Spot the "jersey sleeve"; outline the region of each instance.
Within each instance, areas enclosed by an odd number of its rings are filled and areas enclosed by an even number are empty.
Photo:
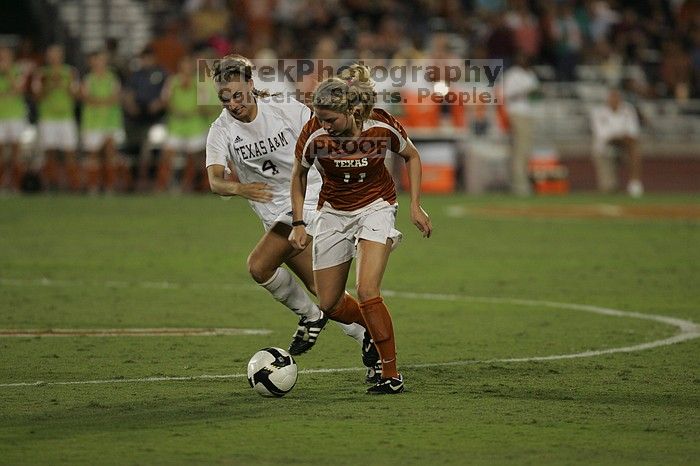
[[[227,166],[227,155],[229,154],[229,150],[227,142],[228,140],[225,128],[215,123],[211,125],[208,133],[206,145],[206,166],[219,165]]]
[[[374,111],[378,113],[378,119],[389,126],[391,143],[390,146],[390,150],[396,153],[402,152],[405,148],[407,144],[408,136],[406,131],[402,124],[389,113],[383,110],[379,109]]]
[[[313,120],[308,120],[302,129],[295,148],[295,158],[306,168],[310,168],[313,164],[313,159],[307,146],[311,132],[312,132]]]
[[[303,128],[306,123],[311,119],[312,113],[310,109],[305,105],[297,100],[291,99],[293,103],[292,119],[292,123],[298,128]]]

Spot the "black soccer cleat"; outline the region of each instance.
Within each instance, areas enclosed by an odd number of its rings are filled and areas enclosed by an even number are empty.
[[[377,383],[381,380],[381,361],[377,360],[375,365],[368,367],[366,373],[365,383],[373,385]]]
[[[328,320],[328,317],[322,313],[322,317],[315,321],[307,322],[303,316],[300,320],[299,324],[288,350],[291,355],[296,356],[305,353],[313,347],[321,331],[325,326]]]
[[[368,331],[365,329],[362,345],[362,361],[364,366],[369,368],[373,367],[380,362],[380,357],[377,349]]]
[[[376,384],[381,378],[381,360],[377,349],[368,331],[365,329],[362,345],[362,360],[363,364],[367,369],[365,383],[372,384]]]
[[[402,376],[400,375],[396,378],[383,378],[373,386],[367,389],[367,394],[375,395],[392,394],[396,394],[400,393],[404,391],[404,384]]]

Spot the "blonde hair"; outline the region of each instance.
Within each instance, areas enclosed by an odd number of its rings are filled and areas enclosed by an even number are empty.
[[[243,77],[246,82],[252,80],[252,73],[254,66],[252,62],[247,58],[238,54],[231,54],[225,56],[214,65],[213,74],[214,83],[221,85],[232,81],[236,81]],[[268,89],[260,90],[253,88],[252,94],[256,97],[269,97],[272,95]]]
[[[376,101],[376,94],[369,67],[355,63],[342,71],[338,76],[329,78],[320,83],[315,90],[312,103],[314,108],[329,110],[340,113],[352,113],[359,125],[370,117]]]

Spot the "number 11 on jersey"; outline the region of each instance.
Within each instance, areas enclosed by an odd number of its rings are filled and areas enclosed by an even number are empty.
[[[358,175],[358,182],[364,182],[365,176],[366,178],[366,174],[367,173],[363,172]],[[349,173],[344,173],[344,177],[343,181],[347,183],[350,181],[351,174]]]

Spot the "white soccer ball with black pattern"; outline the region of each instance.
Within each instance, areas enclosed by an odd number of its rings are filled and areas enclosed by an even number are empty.
[[[262,396],[277,397],[281,397],[288,393],[295,385],[297,380],[298,370],[296,363],[290,354],[286,350],[279,348],[271,347],[262,349],[253,355],[248,364],[247,369],[248,380],[251,387]]]

